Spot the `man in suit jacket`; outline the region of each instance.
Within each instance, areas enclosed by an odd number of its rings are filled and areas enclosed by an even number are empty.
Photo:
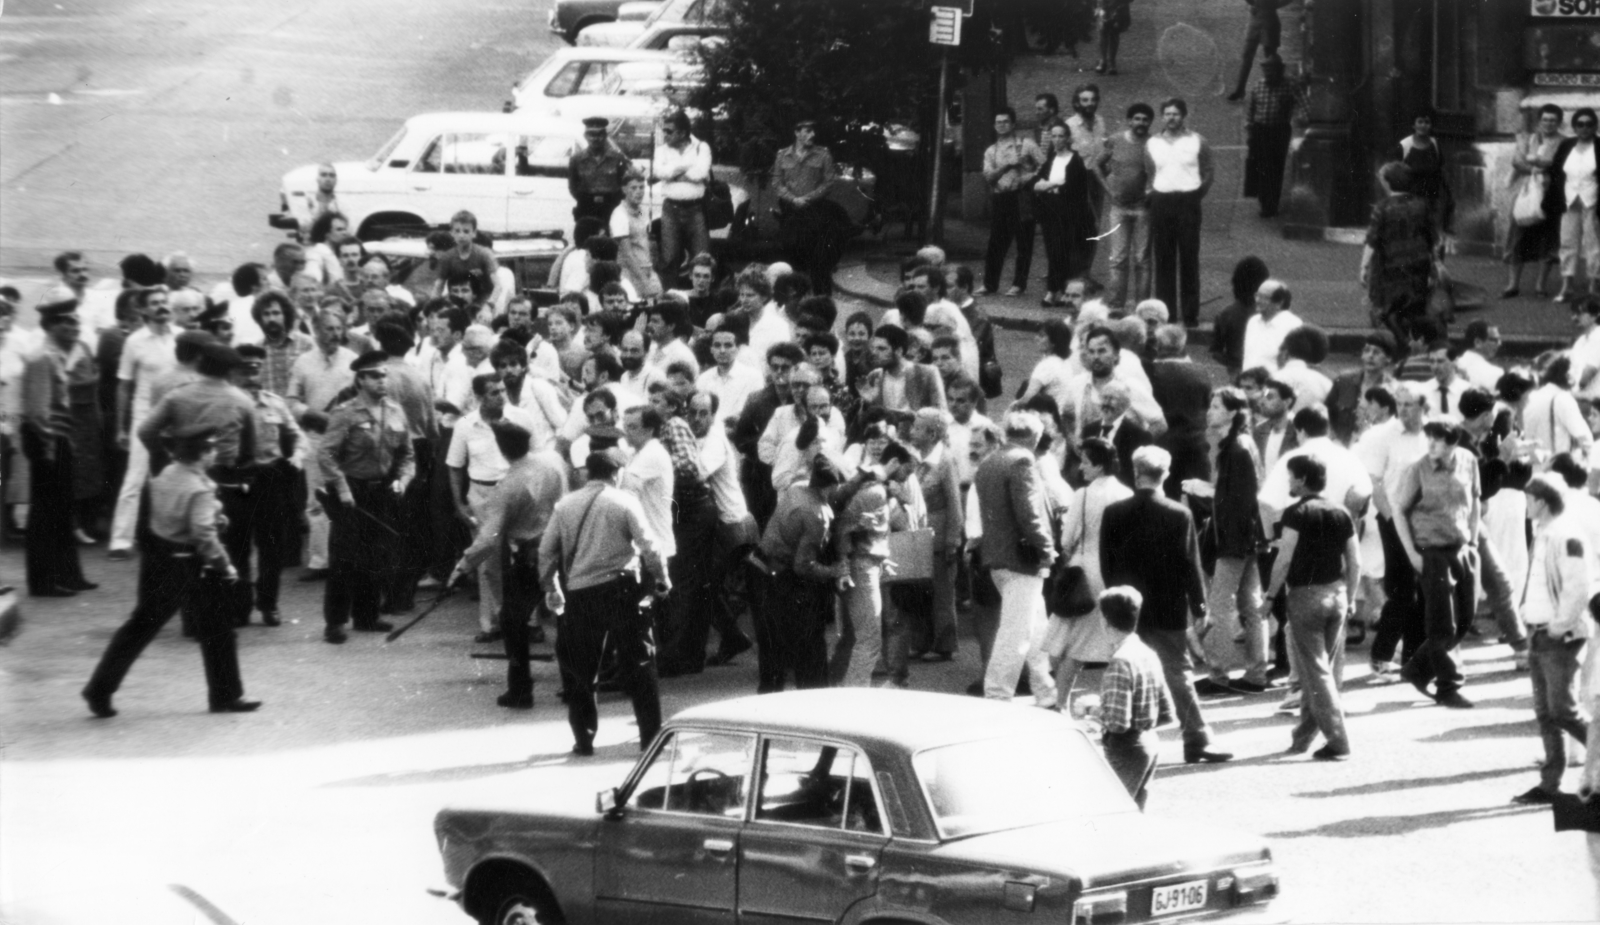
[[[973,480],[982,524],[981,557],[1001,595],[999,622],[984,678],[984,697],[1012,701],[1023,666],[1028,667],[1033,695],[1038,706],[1053,707],[1057,697],[1046,654],[1041,647],[1047,624],[1042,585],[1056,556],[1047,497],[1033,451],[1043,435],[1043,422],[1034,412],[1016,411],[1005,416],[1006,446],[990,454],[979,467]]]
[[[1291,421],[1291,414],[1295,400],[1293,388],[1286,383],[1269,378],[1263,384],[1255,397],[1255,404],[1258,420],[1253,431],[1262,465],[1263,471],[1271,471],[1280,458],[1298,446],[1298,437]]]
[[[1198,620],[1204,620],[1206,592],[1201,567],[1197,533],[1188,508],[1163,496],[1160,491],[1171,467],[1171,455],[1158,447],[1146,446],[1133,453],[1135,496],[1109,505],[1103,513],[1100,544],[1102,573],[1107,586],[1128,585],[1138,590],[1144,597],[1137,635],[1159,655],[1183,731],[1185,763],[1229,761],[1232,754],[1210,750],[1210,731],[1205,721],[1190,676],[1192,665],[1186,640],[1191,614]]]
[[[1211,400],[1212,389],[1209,377],[1185,355],[1187,333],[1181,324],[1163,324],[1155,330],[1156,359],[1149,370],[1152,391],[1166,418],[1167,430],[1155,443],[1170,453],[1174,462],[1165,488],[1168,497],[1178,498],[1182,481],[1189,478],[1210,479],[1210,456],[1206,436],[1206,416]]]
[[[1134,452],[1141,447],[1150,445],[1155,441],[1149,431],[1137,420],[1128,414],[1131,403],[1131,393],[1126,384],[1114,381],[1101,389],[1101,422],[1085,428],[1085,437],[1102,437],[1112,444],[1118,454],[1119,466],[1118,479],[1128,486],[1132,486],[1132,463]]]
[[[1590,295],[1600,295],[1600,209],[1600,190],[1597,186],[1597,177],[1600,173],[1600,145],[1596,144],[1596,111],[1585,106],[1575,111],[1571,121],[1575,136],[1560,142],[1553,157],[1543,208],[1547,216],[1560,216],[1560,253],[1562,285],[1557,301],[1578,296],[1576,281],[1580,251],[1587,270]]]
[[[911,339],[906,331],[895,325],[883,325],[875,330],[869,347],[875,368],[864,377],[859,390],[863,399],[863,408],[884,407],[896,413],[896,423],[906,431],[917,410],[926,407],[948,410],[941,377],[934,367],[915,362],[907,357]]]

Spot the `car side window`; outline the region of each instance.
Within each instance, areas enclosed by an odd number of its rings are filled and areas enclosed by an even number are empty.
[[[571,137],[522,135],[516,138],[514,172],[516,176],[565,178],[568,173],[568,167],[575,143]]]
[[[559,98],[568,96],[575,93],[587,67],[587,62],[575,61],[566,65],[547,83],[544,93],[547,97]]]
[[[641,776],[629,800],[629,805],[641,809],[736,818],[743,816],[748,792],[748,784],[755,747],[755,736],[745,734],[678,729],[666,737]]]
[[[782,738],[767,740],[762,766],[761,789],[755,819],[760,821],[810,826],[871,834],[884,834],[882,818],[871,783],[872,773],[867,760],[852,747]]]
[[[600,93],[615,64],[610,62],[594,62],[589,64],[572,93],[586,95]]]

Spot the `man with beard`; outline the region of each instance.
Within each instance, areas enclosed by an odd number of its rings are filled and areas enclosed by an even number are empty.
[[[910,340],[905,330],[893,325],[882,325],[873,332],[871,348],[875,369],[868,373],[859,386],[864,408],[881,407],[896,413],[897,422],[908,426],[915,411],[927,406],[947,410],[946,398],[938,372],[932,367],[910,361],[907,357]]]
[[[252,585],[249,567],[251,545],[255,547],[257,559],[254,586],[254,604],[267,627],[280,626],[278,607],[281,572],[298,550],[298,519],[294,508],[296,483],[302,476],[296,461],[303,457],[304,438],[287,403],[282,397],[263,387],[268,351],[259,345],[243,345],[238,352],[244,361],[237,374],[237,383],[251,397],[254,407],[255,472],[250,491],[235,509],[244,515],[241,523],[229,523],[224,533],[230,559],[242,579],[232,587],[234,624],[248,626],[252,600]]]
[[[1103,391],[1113,382],[1120,382],[1128,387],[1129,408],[1152,436],[1160,436],[1165,430],[1165,416],[1147,387],[1142,383],[1127,378],[1121,370],[1121,345],[1112,329],[1103,325],[1092,325],[1084,336],[1082,353],[1085,372],[1069,381],[1061,406],[1064,414],[1070,407],[1079,433],[1087,432],[1090,427],[1103,421]]]
[[[317,460],[328,487],[322,494],[333,524],[330,540],[331,569],[324,596],[325,642],[339,645],[348,639],[342,626],[351,620],[358,632],[385,632],[393,628],[379,619],[380,578],[391,573],[398,558],[397,503],[416,474],[408,422],[400,405],[388,396],[387,356],[382,352],[368,352],[350,365],[356,379],[357,395],[333,409]]]
[[[288,395],[292,366],[297,358],[314,347],[313,339],[298,330],[299,309],[280,292],[266,292],[258,297],[252,311],[253,318],[262,331],[261,345],[266,355],[262,370],[262,387],[277,395]],[[315,312],[314,302],[311,311]]]
[[[119,445],[128,451],[128,461],[116,501],[108,557],[114,561],[131,558],[141,493],[150,471],[150,454],[141,441],[130,439],[151,409],[151,389],[154,381],[176,366],[177,335],[172,328],[173,312],[165,289],[152,289],[143,294],[145,327],[130,334],[125,342],[117,370],[118,394],[115,431]]]
[[[1163,130],[1146,142],[1146,167],[1151,179],[1149,199],[1152,256],[1154,263],[1154,296],[1163,301],[1188,328],[1199,325],[1199,252],[1202,214],[1200,205],[1215,178],[1211,149],[1203,136],[1186,127],[1187,103],[1176,96],[1162,103]]]
[[[655,378],[653,371],[646,368],[646,358],[649,345],[644,334],[630,329],[622,335],[619,350],[619,358],[624,372],[618,383],[625,388],[641,396],[648,394],[648,386]]]
[[[838,260],[839,243],[836,237],[842,229],[834,228],[833,213],[821,205],[837,175],[837,168],[827,147],[814,144],[816,126],[814,120],[804,119],[794,125],[794,145],[778,152],[773,167],[773,187],[778,197],[779,218],[784,237],[783,252],[792,263],[809,277],[818,294],[832,294],[832,273]]]
[[[1130,296],[1135,303],[1148,297],[1150,284],[1150,227],[1147,209],[1148,173],[1145,158],[1145,150],[1154,116],[1152,108],[1144,103],[1134,103],[1126,109],[1126,130],[1107,138],[1101,149],[1083,152],[1086,159],[1092,158],[1095,170],[1102,179],[1109,199],[1109,214],[1106,224],[1110,227],[1111,251],[1109,260],[1111,294],[1108,303],[1117,309],[1127,305]]]
[[[1074,91],[1072,106],[1075,113],[1064,122],[1070,133],[1072,148],[1088,165],[1105,149],[1111,130],[1106,119],[1098,116],[1101,94],[1097,85],[1091,83],[1080,86]],[[1095,217],[1093,226],[1098,234],[1098,218],[1104,214],[1105,187],[1101,184],[1091,182],[1088,186],[1090,206]],[[1084,266],[1092,266],[1097,241],[1087,244],[1088,259]]]
[[[749,506],[758,523],[764,525],[774,510],[776,496],[772,487],[772,468],[759,460],[758,445],[761,437],[778,408],[790,401],[790,381],[793,371],[805,364],[805,353],[799,346],[789,342],[773,344],[765,353],[767,385],[749,396],[732,432],[733,444],[743,458],[742,481]]]
[[[291,367],[290,388],[286,396],[299,419],[305,422],[306,449],[305,458],[311,462],[305,466],[309,531],[307,539],[307,572],[301,580],[313,580],[327,576],[328,566],[329,520],[317,493],[325,486],[321,468],[316,463],[329,410],[340,393],[355,382],[351,366],[358,356],[344,345],[345,315],[340,309],[322,310],[313,319],[316,349],[301,354]]]
[[[529,414],[532,452],[537,453],[554,449],[557,432],[566,420],[568,412],[555,385],[543,378],[530,374],[527,356],[515,341],[503,338],[490,350],[489,361],[495,373],[502,377],[510,404]]]

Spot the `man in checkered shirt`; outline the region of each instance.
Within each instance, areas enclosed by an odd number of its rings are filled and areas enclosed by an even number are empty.
[[[1261,217],[1274,217],[1278,211],[1287,156],[1295,121],[1305,120],[1307,101],[1306,89],[1303,81],[1286,78],[1284,61],[1274,55],[1261,61],[1262,76],[1250,86],[1244,107],[1247,135],[1247,163],[1245,196],[1258,198]]]
[[[1143,596],[1130,586],[1115,586],[1104,591],[1099,598],[1099,611],[1109,636],[1116,640],[1114,653],[1102,678],[1100,718],[1103,729],[1102,743],[1108,761],[1141,809],[1146,805],[1147,785],[1157,763],[1159,742],[1154,729],[1174,722],[1173,702],[1158,655],[1135,635]]]

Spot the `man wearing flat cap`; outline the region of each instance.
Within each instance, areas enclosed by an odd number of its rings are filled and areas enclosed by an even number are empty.
[[[643,750],[662,726],[651,619],[639,607],[646,581],[640,565],[653,577],[656,597],[663,598],[671,590],[659,537],[648,527],[638,496],[618,488],[627,457],[619,448],[591,452],[584,463],[589,484],[557,502],[539,544],[538,565],[548,609],[559,616],[557,651],[567,697],[569,722],[575,739],[574,755],[592,755],[599,720],[594,685],[608,640],[615,655],[621,687],[631,698]]]
[[[1471,708],[1474,704],[1458,692],[1465,681],[1452,655],[1474,616],[1479,565],[1477,546],[1483,525],[1480,477],[1475,455],[1458,446],[1458,429],[1445,419],[1435,417],[1422,426],[1428,441],[1428,453],[1408,468],[1391,503],[1396,533],[1419,576],[1427,638],[1400,671],[1400,676],[1441,705],[1453,708]]]
[[[76,299],[39,306],[38,313],[45,340],[26,360],[22,388],[22,448],[31,465],[30,520],[25,550],[27,583],[32,596],[69,596],[97,587],[83,578],[73,524],[75,456],[73,434],[75,423],[72,394],[76,380],[74,371],[95,363],[80,338],[81,327]]]
[[[117,715],[111,700],[135,660],[180,606],[194,619],[206,677],[210,712],[253,712],[261,702],[245,700],[238,662],[233,624],[228,612],[231,587],[239,579],[221,540],[219,518],[221,506],[208,471],[214,467],[219,449],[218,432],[207,424],[190,424],[172,429],[164,440],[173,460],[150,483],[150,533],[146,538],[140,572],[137,605],[127,622],[118,629],[82,694],[93,714],[103,719]]]
[[[370,351],[352,362],[357,394],[332,410],[316,459],[327,486],[321,499],[333,521],[329,544],[330,568],[324,599],[325,641],[336,644],[347,641],[343,625],[349,621],[358,632],[385,632],[393,628],[378,618],[380,585],[398,565],[404,541],[398,529],[399,500],[416,474],[409,421],[400,404],[388,396],[388,356],[382,351]]]
[[[573,214],[575,220],[589,215],[605,225],[609,223],[612,213],[624,198],[624,179],[631,166],[626,154],[608,139],[608,121],[601,116],[583,119],[586,146],[574,153],[569,160],[568,185],[575,202]]]

